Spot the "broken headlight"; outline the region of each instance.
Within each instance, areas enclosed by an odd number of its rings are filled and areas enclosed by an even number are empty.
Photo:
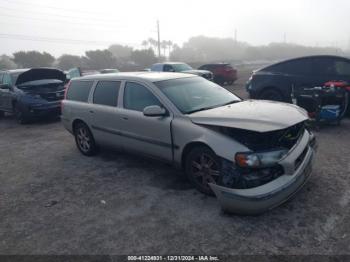
[[[237,153],[235,156],[235,161],[238,166],[246,168],[257,168],[270,167],[276,165],[288,152],[288,150],[284,149],[280,149],[278,150],[263,152],[247,152]]]

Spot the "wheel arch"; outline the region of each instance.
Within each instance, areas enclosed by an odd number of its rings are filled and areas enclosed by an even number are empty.
[[[85,124],[90,130],[90,128],[85,121],[79,118],[78,118],[74,120],[73,119],[72,126],[72,130],[74,134],[76,126],[80,123]]]
[[[186,145],[182,151],[181,158],[181,168],[185,168],[186,159],[187,155],[191,152],[192,149],[196,147],[203,146],[208,148],[214,152],[217,155],[215,151],[209,145],[204,142],[200,141],[194,141],[187,144]]]
[[[268,91],[274,91],[278,93],[282,96],[283,100],[286,101],[288,100],[286,96],[286,95],[281,88],[277,86],[271,86],[273,85],[264,87],[259,91],[258,96],[259,100],[262,97],[263,93],[267,92]]]

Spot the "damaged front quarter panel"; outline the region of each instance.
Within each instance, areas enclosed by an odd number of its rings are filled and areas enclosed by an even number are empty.
[[[285,157],[279,161],[275,167],[267,169],[262,169],[246,174],[230,161],[224,161],[223,165],[221,182],[218,184],[210,184],[210,186],[217,197],[223,210],[230,213],[243,214],[247,215],[254,214],[259,214],[275,207],[286,201],[304,185],[311,173],[314,154],[314,137],[305,129],[303,133],[295,145]],[[262,179],[264,174],[266,180]]]

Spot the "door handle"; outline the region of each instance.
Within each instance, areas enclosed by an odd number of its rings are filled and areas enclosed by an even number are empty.
[[[90,113],[94,113],[94,111],[93,110],[89,110]]]
[[[124,116],[121,118],[124,120],[128,120],[128,117]]]

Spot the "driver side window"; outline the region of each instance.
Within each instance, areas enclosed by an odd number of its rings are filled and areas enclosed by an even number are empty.
[[[126,109],[143,112],[144,108],[148,106],[157,105],[162,107],[161,103],[159,101],[145,86],[135,83],[131,82],[127,82],[125,87],[124,94],[124,108]]]

